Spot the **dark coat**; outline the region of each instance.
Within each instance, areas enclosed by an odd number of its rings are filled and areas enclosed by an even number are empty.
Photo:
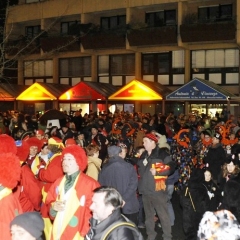
[[[121,215],[120,209],[116,209],[110,216],[101,222],[97,224],[97,222],[95,219],[91,218],[90,221],[91,228],[87,235],[86,234],[85,240],[89,240],[87,239],[94,240],[100,240],[105,229],[115,222],[120,221],[126,222],[125,218]],[[117,228],[110,233],[109,237],[107,237],[107,240],[114,240],[129,239],[134,240],[134,238],[133,234],[131,230],[123,226],[118,228]]]
[[[180,201],[183,211],[183,227],[186,238],[186,240],[193,240],[197,239],[197,235],[198,227],[204,213],[209,210],[210,199],[209,198],[206,187],[203,184],[203,182],[204,176],[202,172],[202,177],[198,177],[197,174],[198,175],[201,169],[197,169],[197,171],[193,171],[192,173],[187,187],[184,188],[180,196]]]
[[[217,207],[218,208],[221,201],[221,192],[219,187],[211,180],[207,182],[205,181],[204,180],[204,185],[210,193],[211,194],[213,194],[210,200],[209,211],[217,211]]]
[[[139,211],[139,204],[136,193],[138,184],[138,178],[137,173],[133,166],[129,163],[125,162],[121,157],[117,156],[114,156],[109,159],[108,163],[104,164],[102,169],[99,174],[98,180],[101,185],[104,186],[111,186],[117,189],[123,198],[125,202],[125,204],[123,208],[122,209],[123,213],[127,214],[131,214],[136,213]]]
[[[138,162],[138,172],[140,176],[139,183],[139,190],[140,194],[153,195],[158,194],[156,195],[160,194],[159,191],[155,191],[155,181],[154,177],[150,171],[150,167],[151,169],[153,164],[161,162],[167,165],[169,165],[170,169],[165,171],[160,174],[162,176],[168,176],[174,172],[175,170],[175,162],[173,162],[170,156],[165,150],[160,148],[157,145],[156,148],[152,150],[151,154],[149,157],[147,151],[143,152]],[[148,162],[146,166],[144,165],[144,161],[146,158]]]
[[[204,163],[207,164],[208,164],[208,168],[212,174],[212,177],[213,179],[218,181],[219,183],[219,176],[221,172],[221,167],[224,163],[226,159],[226,155],[224,150],[220,143],[213,147],[210,147],[208,152],[205,158],[204,159]]]
[[[235,216],[239,223],[240,219],[240,183],[234,180],[228,180],[224,187],[224,191],[223,196],[222,203],[219,209],[225,209],[230,211]]]

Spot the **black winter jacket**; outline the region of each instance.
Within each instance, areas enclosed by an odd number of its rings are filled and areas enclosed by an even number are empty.
[[[161,176],[168,176],[174,172],[176,164],[172,160],[171,156],[163,149],[162,149],[157,146],[156,147],[156,148],[152,150],[151,154],[149,157],[147,151],[143,152],[138,162],[138,172],[140,176],[138,188],[140,194],[151,195],[158,195],[160,191],[155,191],[155,182],[154,177],[150,171],[150,168],[152,168],[152,164],[158,163],[160,162],[165,164],[169,166],[171,170],[167,170],[158,175]],[[147,165],[144,165],[144,162],[145,158],[148,162]]]
[[[189,186],[184,189],[180,197],[180,201],[183,211],[183,227],[186,238],[186,240],[193,240],[197,239],[197,232],[200,221],[204,213],[209,210],[210,199],[209,198],[206,187],[201,183],[195,182],[191,183]]]
[[[226,159],[226,155],[224,150],[220,143],[213,147],[210,147],[208,152],[205,158],[204,159],[204,163],[209,165],[208,168],[212,174],[212,177],[215,181],[216,179],[219,183],[219,176],[221,172],[221,167],[224,163]]]
[[[116,209],[110,216],[101,222],[97,224],[97,221],[91,217],[90,222],[91,227],[88,233],[85,238],[85,240],[100,240],[105,229],[115,222],[120,221],[126,222],[125,218],[121,215],[120,209]],[[110,233],[108,238],[106,239],[109,240],[130,240],[128,239],[134,240],[134,236],[131,230],[123,226],[118,228],[117,228]]]

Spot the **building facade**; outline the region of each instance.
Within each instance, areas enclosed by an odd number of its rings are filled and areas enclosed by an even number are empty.
[[[6,34],[7,38],[6,57],[10,59],[17,59],[18,72],[16,82],[22,85],[30,85],[36,82],[63,84],[73,86],[81,81],[92,81],[109,84],[120,87],[125,85],[133,79],[141,79],[162,84],[173,90],[185,84],[195,77],[201,78],[214,82],[237,96],[239,95],[239,55],[240,33],[240,0],[207,0],[203,1],[195,0],[127,0],[123,1],[113,0],[19,0],[19,4],[9,8],[7,17]],[[206,110],[206,104],[208,109],[220,109],[224,103],[215,103],[211,105],[207,103],[196,104],[192,103],[187,112],[198,108],[201,113]],[[142,110],[151,112],[162,111],[157,108],[158,103],[145,102],[135,106],[135,110]],[[185,103],[166,103],[167,109],[175,112],[184,110]],[[237,103],[231,103],[231,107],[235,109],[239,107]]]

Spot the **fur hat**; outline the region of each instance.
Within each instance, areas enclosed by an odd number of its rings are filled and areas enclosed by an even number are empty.
[[[17,145],[17,153],[16,155],[18,156],[20,161],[24,161],[24,163],[27,158],[29,154],[29,149],[30,147],[27,141],[20,141],[20,144]]]
[[[40,214],[37,212],[27,212],[17,216],[11,221],[10,226],[11,227],[14,225],[16,225],[26,230],[30,235],[36,239],[39,239],[42,235],[44,227],[44,223],[42,218]]]
[[[88,162],[87,156],[85,150],[81,147],[77,145],[72,145],[65,148],[62,153],[62,156],[63,158],[65,154],[69,154],[73,155],[81,171],[84,171],[86,169]]]
[[[43,143],[42,142],[42,141],[35,137],[31,137],[26,140],[26,141],[29,145],[29,147],[36,146],[38,149],[38,153],[40,151]]]
[[[21,168],[20,166],[19,159],[15,154],[11,153],[0,153],[0,163],[1,161],[0,168],[0,183],[5,187],[12,189],[15,187],[20,179]]]
[[[236,155],[240,154],[240,144],[237,143],[235,144],[231,147],[231,154],[238,154]]]
[[[232,161],[234,165],[237,165],[239,161],[238,158],[239,157],[235,154],[231,155],[229,155],[225,158],[225,162],[226,164],[230,164]]]
[[[149,133],[145,135],[144,138],[147,138],[155,142],[156,144],[158,141],[157,137],[153,134]]]
[[[202,240],[206,240],[210,239],[215,240],[221,240],[232,239],[230,240],[239,239],[240,237],[240,226],[236,219],[236,218],[230,211],[226,210],[218,210],[220,211],[213,212],[209,212],[209,211],[205,212],[201,221],[199,225],[198,234],[198,238]]]
[[[159,134],[158,142],[159,148],[166,148],[170,150],[170,146],[167,142],[167,139],[165,135],[163,135]]]
[[[3,153],[11,153],[16,154],[17,152],[17,147],[13,138],[6,134],[1,134],[0,137],[0,142],[1,142],[0,147],[0,151],[1,155]]]

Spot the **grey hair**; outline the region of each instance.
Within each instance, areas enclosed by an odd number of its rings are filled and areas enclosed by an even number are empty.
[[[105,197],[104,201],[105,205],[112,205],[114,208],[115,209],[122,207],[123,203],[123,200],[121,195],[115,188],[106,186],[102,186],[97,188],[92,192],[97,193],[105,193]]]

